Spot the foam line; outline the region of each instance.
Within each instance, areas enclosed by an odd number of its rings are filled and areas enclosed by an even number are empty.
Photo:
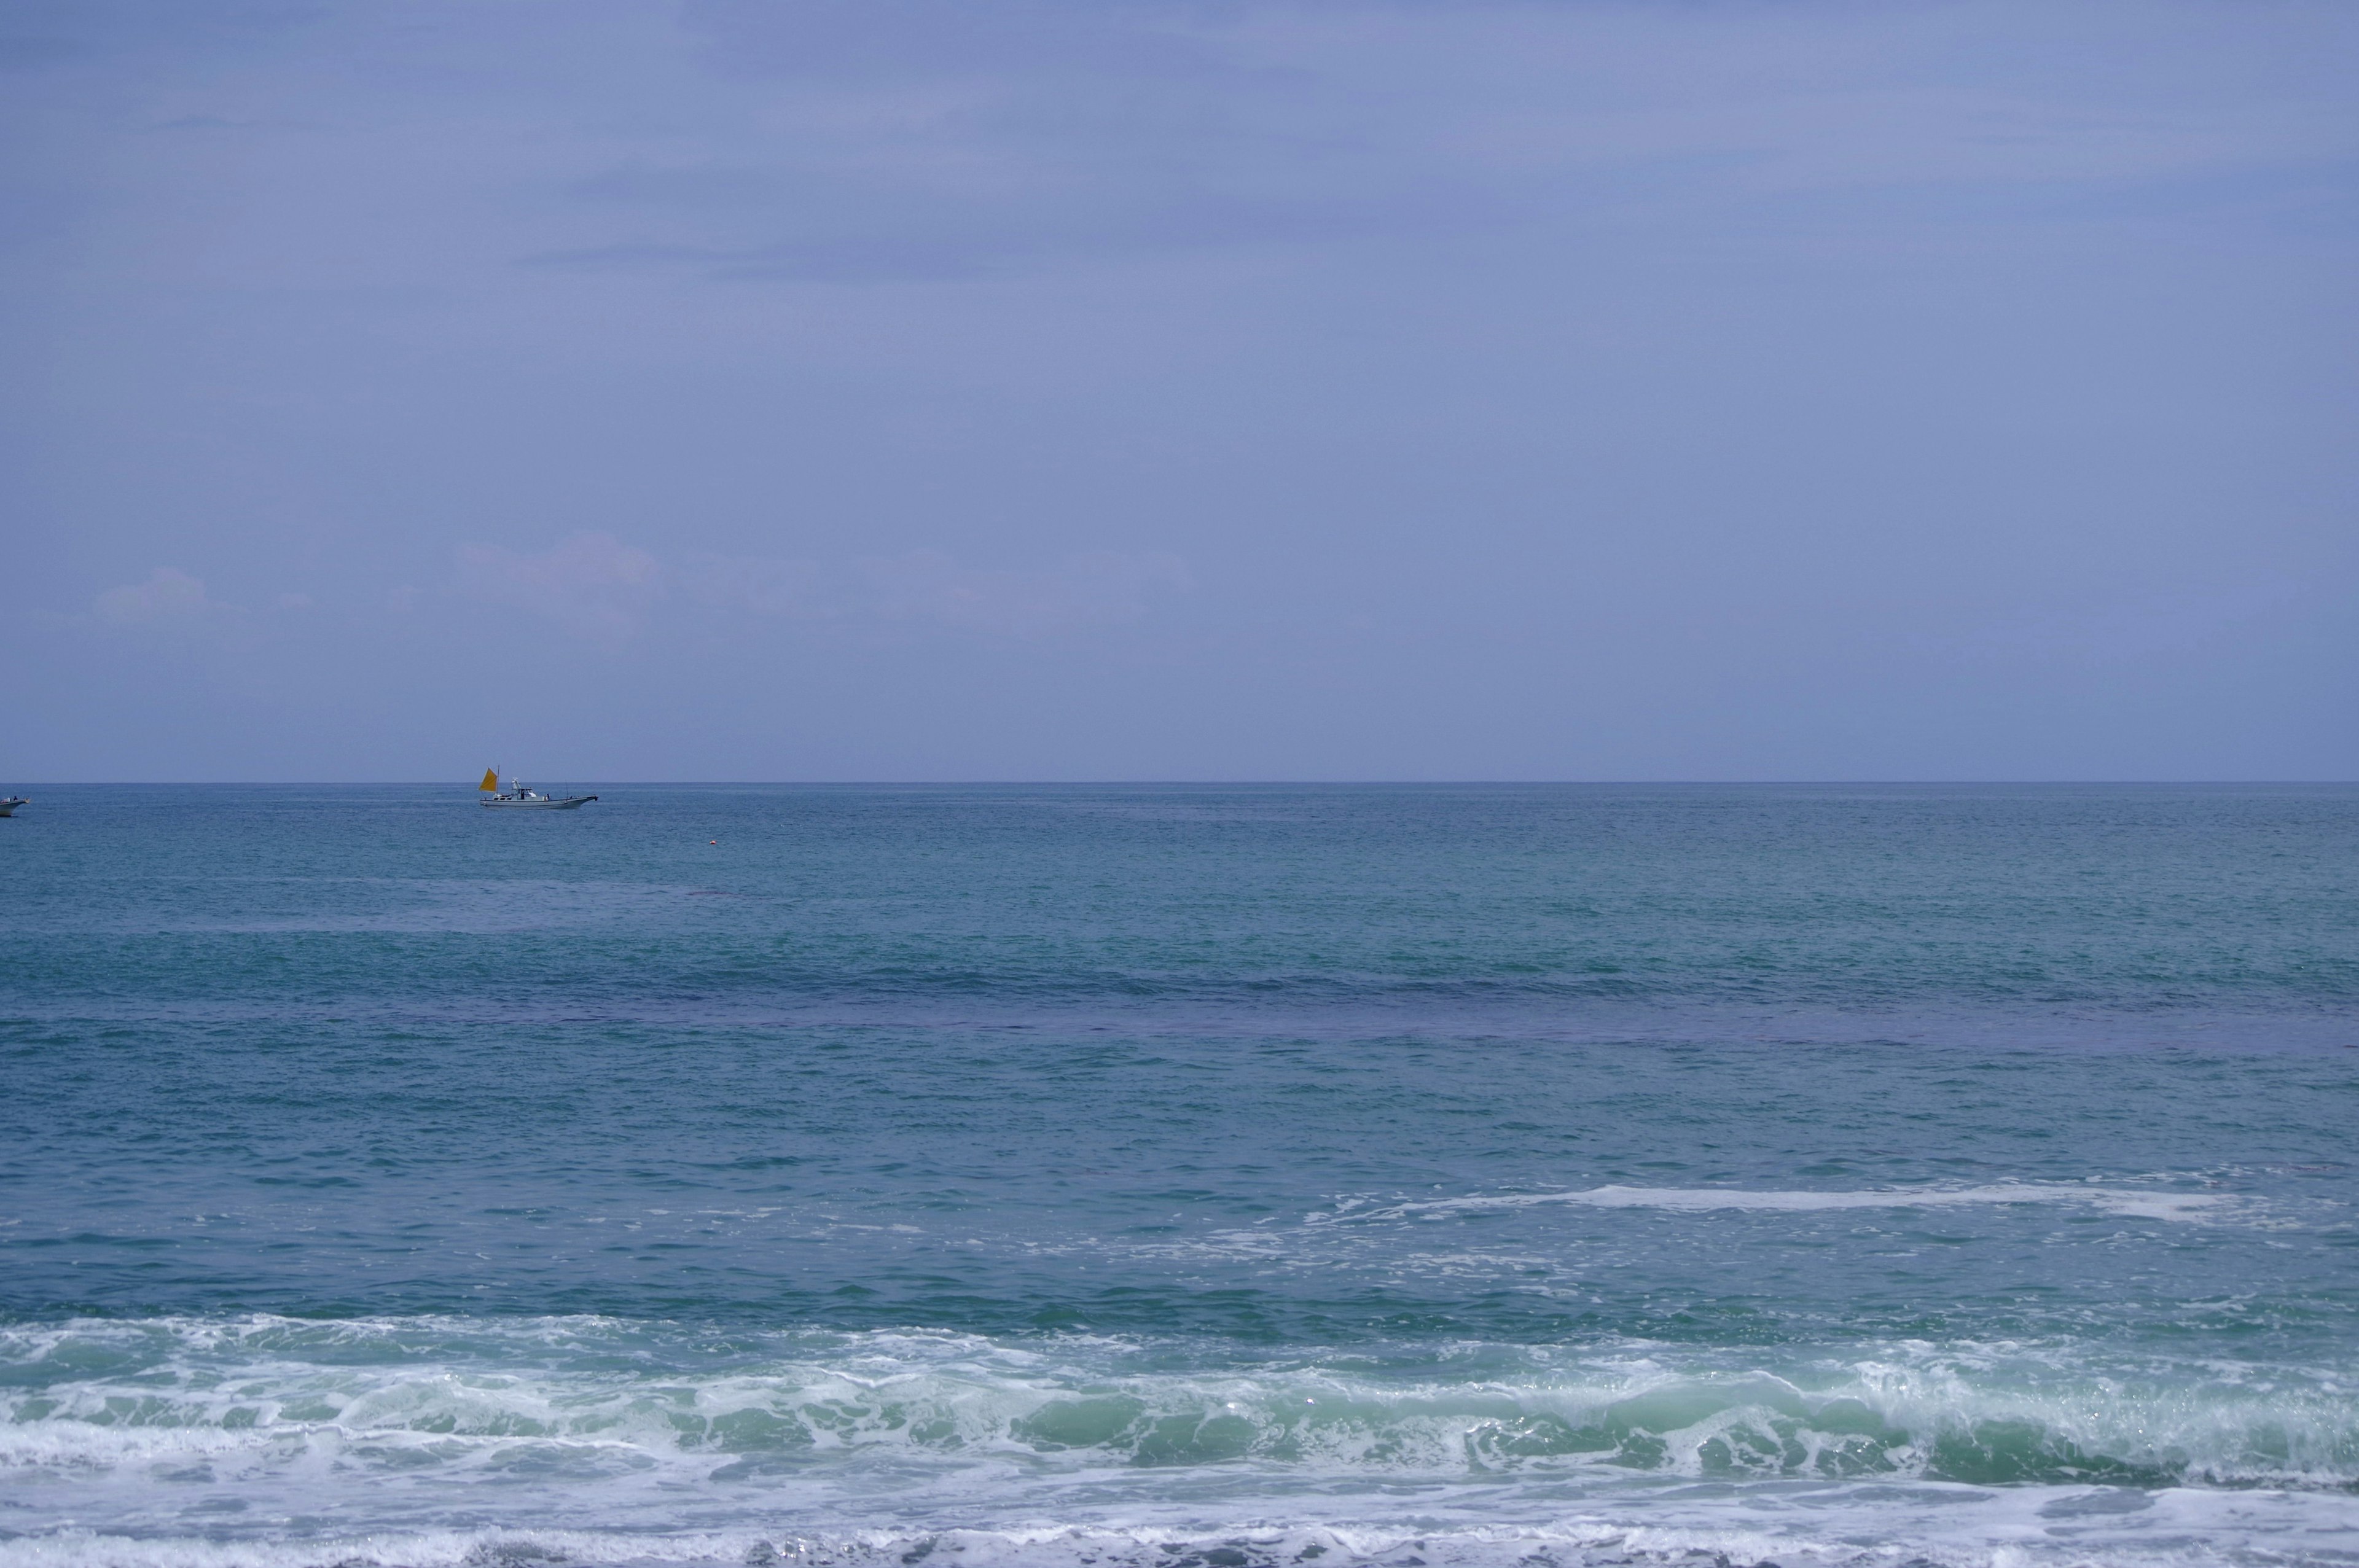
[[[1407,1203],[1332,1217],[1358,1220],[1557,1205],[1609,1208],[1646,1208],[1693,1212],[1725,1210],[1811,1211],[2048,1204],[2084,1205],[2115,1215],[2182,1222],[2216,1218],[2223,1208],[2243,1201],[2229,1195],[2060,1184],[2009,1184],[1957,1189],[1896,1188],[1861,1191],[1762,1190],[1727,1188],[1644,1188],[1614,1184],[1576,1191],[1481,1195]]]

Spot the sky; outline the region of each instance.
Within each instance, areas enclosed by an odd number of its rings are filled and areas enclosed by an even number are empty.
[[[620,780],[2348,780],[2359,777],[2359,9],[2341,0],[0,0],[0,789],[72,780],[473,781],[487,764],[548,784]]]

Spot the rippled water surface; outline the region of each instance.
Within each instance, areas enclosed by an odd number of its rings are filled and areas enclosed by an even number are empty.
[[[0,1564],[948,1563],[1218,1568],[1367,1563],[2359,1564],[2359,790],[2345,788],[822,788],[609,785],[581,813],[485,813],[462,788],[53,788],[0,833]]]

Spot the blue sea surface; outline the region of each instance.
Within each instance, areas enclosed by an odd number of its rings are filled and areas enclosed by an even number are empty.
[[[2359,787],[842,787],[603,785],[579,813],[482,811],[465,787],[49,787],[0,829],[0,1564],[194,1568],[654,1563],[1038,1563],[1060,1568],[1659,1564],[2359,1564]]]

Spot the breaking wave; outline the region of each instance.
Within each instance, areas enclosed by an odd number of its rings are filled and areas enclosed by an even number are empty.
[[[1021,1343],[946,1333],[727,1333],[600,1318],[411,1318],[330,1323],[260,1318],[75,1322],[0,1329],[0,1469],[62,1477],[176,1463],[258,1478],[324,1465],[337,1476],[463,1480],[529,1471],[556,1485],[634,1476],[701,1486],[889,1466],[937,1484],[987,1468],[1003,1486],[1141,1477],[1223,1467],[1326,1482],[1528,1478],[1891,1479],[1964,1483],[2359,1487],[2359,1394],[2331,1370],[2097,1357],[2088,1346],[1882,1345],[1871,1356],[1790,1354],[1770,1366],[1716,1352],[1627,1341],[1586,1348],[1463,1345],[1255,1358],[1229,1349],[1070,1336]]]

